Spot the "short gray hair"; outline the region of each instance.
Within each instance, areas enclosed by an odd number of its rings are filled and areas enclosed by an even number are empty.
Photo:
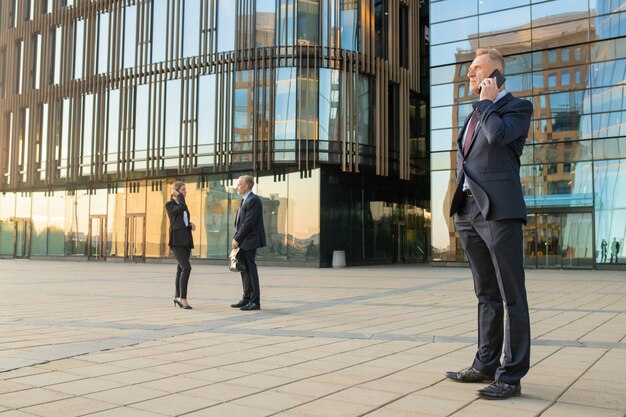
[[[172,191],[180,191],[180,189],[186,184],[182,181],[177,181],[172,184]]]
[[[502,69],[503,74],[504,73],[505,67],[505,63],[504,59],[502,55],[498,50],[491,48],[478,48],[475,53],[476,58],[477,57],[483,55],[488,55],[491,60],[501,65]]]
[[[247,184],[249,189],[251,190],[254,186],[255,184],[254,177],[249,175],[243,175],[239,177],[242,178],[244,182],[245,183]]]

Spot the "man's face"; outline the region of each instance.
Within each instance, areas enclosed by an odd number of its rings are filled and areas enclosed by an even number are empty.
[[[247,185],[244,180],[242,176],[238,179],[237,188],[237,192],[238,194],[244,196],[247,191]]]
[[[484,54],[475,58],[472,63],[468,70],[468,76],[470,80],[470,89],[474,94],[478,95],[480,94],[479,89],[480,83],[486,78],[497,68],[496,64],[490,58],[488,54]]]

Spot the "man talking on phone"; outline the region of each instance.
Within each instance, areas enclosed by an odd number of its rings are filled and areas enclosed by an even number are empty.
[[[492,382],[476,393],[484,399],[504,399],[521,395],[521,378],[528,372],[530,360],[530,324],[523,266],[523,239],[522,226],[528,219],[520,179],[520,158],[529,129],[533,108],[531,102],[514,97],[504,89],[504,59],[496,49],[478,49],[468,72],[471,92],[479,96],[458,137],[457,181],[450,212],[469,262],[473,278],[475,293],[478,299],[478,348],[471,366],[463,370],[445,373],[449,379],[462,383]]]

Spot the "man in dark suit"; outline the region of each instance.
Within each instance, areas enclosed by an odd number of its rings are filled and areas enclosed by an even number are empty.
[[[254,185],[254,178],[248,175],[239,177],[237,185],[237,193],[244,197],[235,219],[236,232],[232,242],[232,248],[240,248],[240,253],[243,257],[247,268],[241,272],[243,288],[243,298],[238,302],[230,306],[234,308],[239,308],[244,311],[260,310],[260,291],[257,267],[255,262],[256,252],[258,248],[266,246],[266,239],[263,221],[262,204],[260,198],[251,192]]]
[[[520,158],[529,129],[533,109],[532,102],[516,98],[497,85],[496,78],[489,77],[496,68],[504,74],[504,58],[495,49],[479,49],[468,71],[471,91],[481,99],[472,105],[473,109],[458,137],[457,170],[457,181],[450,212],[468,258],[473,277],[475,292],[478,299],[478,349],[471,367],[457,372],[446,372],[447,377],[458,382],[494,382],[477,392],[480,397],[490,399],[504,399],[521,394],[521,378],[528,372],[530,360],[530,324],[523,266],[523,239],[522,226],[528,219],[520,179]]]

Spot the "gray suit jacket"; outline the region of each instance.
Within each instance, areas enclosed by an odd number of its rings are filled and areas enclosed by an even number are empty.
[[[520,181],[520,158],[529,129],[534,106],[530,101],[515,98],[509,93],[495,103],[489,100],[482,100],[473,104],[480,123],[475,132],[467,154],[463,153],[462,139],[468,124],[470,117],[466,120],[457,140],[457,181],[449,215],[454,215],[463,204],[466,197],[462,190],[465,178],[485,219],[490,221],[494,220],[519,219],[526,223],[527,213]]]

